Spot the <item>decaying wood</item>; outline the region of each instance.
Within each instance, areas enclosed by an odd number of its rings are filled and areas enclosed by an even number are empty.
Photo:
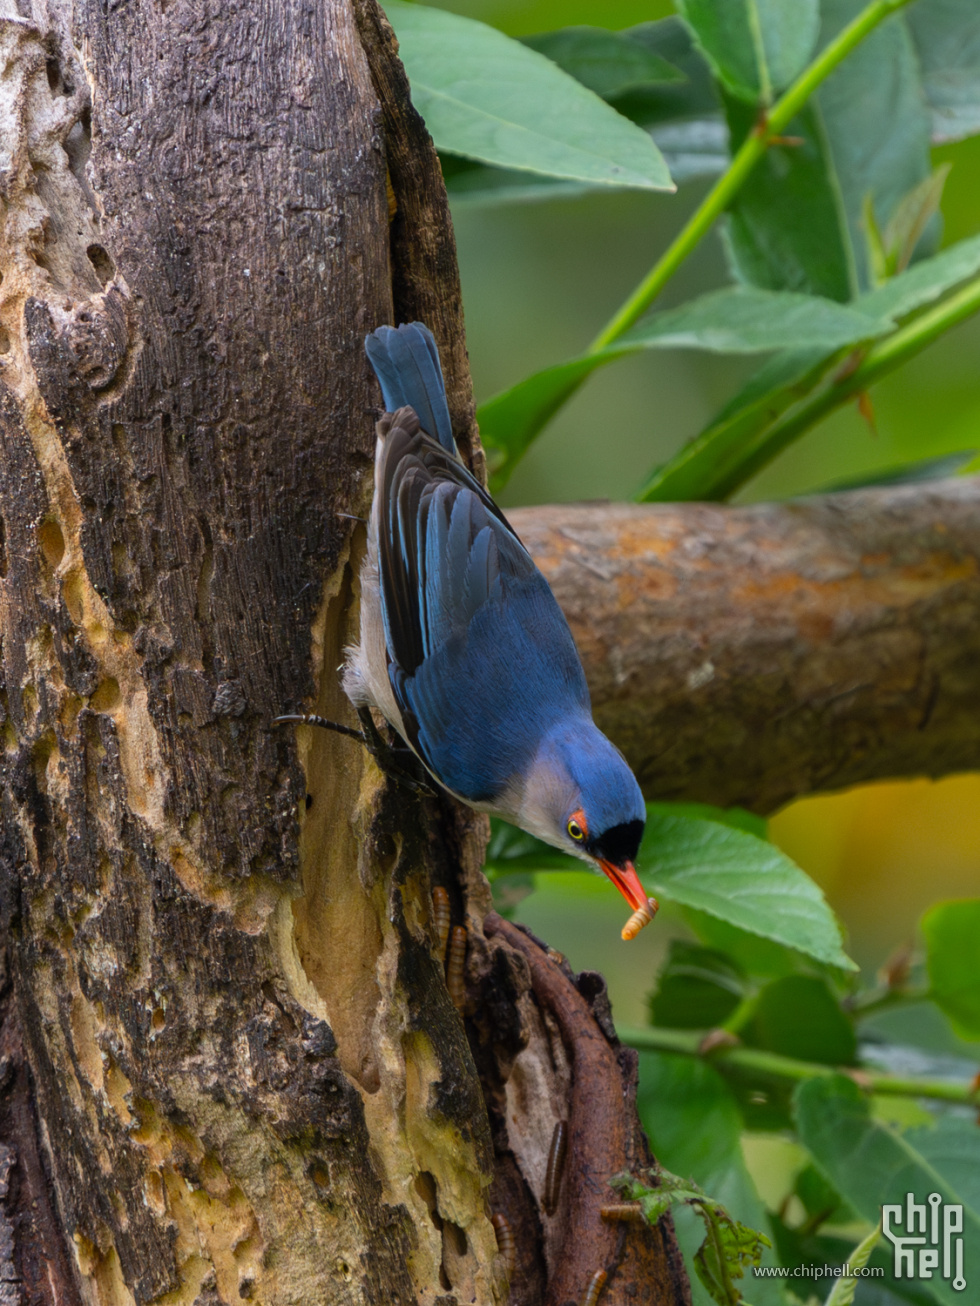
[[[460,430],[473,428],[451,229],[432,144],[404,102],[404,77],[374,0],[259,0],[258,4],[19,0],[16,16],[0,19],[0,125],[7,148],[0,268],[0,634],[2,638],[0,904],[11,969],[10,1013],[28,1059],[45,1174],[78,1294],[93,1306],[168,1303],[501,1305],[507,1290],[486,1194],[497,1181],[520,1188],[532,1230],[539,1211],[511,1166],[497,1164],[478,1068],[486,1012],[454,1009],[435,950],[431,889],[446,888],[454,925],[467,928],[466,980],[512,972],[520,958],[482,936],[484,819],[388,783],[356,742],[324,731],[271,729],[271,716],[295,708],[350,720],[336,672],[354,625],[363,528],[351,522],[368,504],[377,394],[362,348],[363,334],[382,322],[421,316],[435,329]],[[521,1301],[536,1306],[547,1288],[545,1274],[521,1284]],[[551,1046],[541,1021],[521,1046]],[[493,1025],[520,1022],[499,1000]],[[49,1285],[36,1304],[71,1300]]]
[[[598,722],[623,749],[649,798],[693,800],[769,812],[795,796],[891,777],[946,774],[980,767],[980,477],[910,487],[870,490],[747,507],[707,505],[573,505],[514,510],[509,517],[557,593],[584,659]]]
[[[498,940],[523,958],[530,973],[530,993],[522,1006],[529,1028],[541,1023],[549,1037],[532,1041],[509,1062],[497,1095],[490,1098],[497,1151],[508,1153],[539,1200],[548,1273],[544,1306],[559,1306],[582,1299],[594,1273],[601,1269],[609,1275],[603,1298],[609,1302],[662,1301],[690,1302],[688,1291],[670,1221],[619,1229],[602,1220],[600,1208],[617,1197],[607,1182],[615,1172],[644,1172],[653,1163],[635,1115],[636,1053],[617,1044],[602,979],[595,974],[573,976],[567,964],[550,960],[547,947],[518,927],[491,913],[484,922],[486,936],[495,944]],[[562,1112],[567,1113],[567,1151],[553,1205],[548,1199],[550,1149]],[[526,1222],[513,1221],[519,1248]],[[545,1082],[558,1089],[549,1094],[541,1090]]]

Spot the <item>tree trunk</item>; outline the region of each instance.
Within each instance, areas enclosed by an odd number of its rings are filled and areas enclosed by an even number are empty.
[[[511,1301],[557,1305],[583,1293],[593,1268],[611,1272],[602,1306],[689,1300],[670,1226],[612,1237],[595,1209],[613,1170],[649,1164],[631,1102],[635,1060],[615,1043],[599,978],[575,977],[528,937],[486,914],[482,818],[388,783],[356,742],[323,732],[270,728],[275,713],[299,708],[349,720],[336,672],[356,619],[356,574],[369,502],[376,394],[361,341],[380,322],[422,318],[439,339],[461,443],[479,470],[451,229],[435,153],[411,107],[388,29],[372,0],[19,1],[6,0],[0,112],[5,151],[0,350],[0,595],[3,747],[2,910],[11,985],[5,987],[0,1138],[0,1290],[31,1303],[217,1302],[503,1304],[509,1290],[489,1211],[506,1215],[518,1241]],[[433,933],[431,889],[447,888],[454,922],[469,929],[462,1021],[447,991]],[[543,1213],[544,1162],[556,1120],[567,1119],[572,1143],[556,1211]]]

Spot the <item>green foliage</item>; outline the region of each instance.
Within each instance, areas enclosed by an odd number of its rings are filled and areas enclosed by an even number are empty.
[[[739,966],[723,952],[695,944],[683,939],[677,938],[671,940],[667,962],[659,974],[658,985],[650,1001],[650,1022],[665,1028],[711,1029],[724,1024],[741,1003],[745,988],[745,977]]]
[[[945,1204],[964,1205],[964,1269],[967,1283],[977,1282],[980,1271],[980,1133],[973,1121],[947,1116],[935,1124],[902,1132],[873,1117],[867,1097],[851,1079],[841,1075],[807,1081],[797,1091],[794,1108],[799,1136],[827,1178],[869,1222],[877,1223],[884,1203],[905,1205],[909,1192],[922,1205],[930,1193],[940,1193]],[[949,1303],[963,1300],[948,1281],[934,1275],[927,1288],[938,1302]]]
[[[763,353],[785,348],[812,351],[821,357],[837,355],[840,350],[883,336],[894,326],[893,319],[815,296],[762,290],[749,287],[732,287],[704,295],[676,309],[650,315],[608,347],[535,374],[480,408],[481,433],[489,448],[489,459],[498,487],[512,471],[546,418],[560,406],[569,392],[596,369],[626,355],[649,349],[684,348],[731,354]]]
[[[650,812],[637,866],[644,883],[654,896],[705,912],[753,934],[757,934],[844,970],[855,968],[842,949],[839,927],[815,883],[781,851],[744,831],[712,821],[668,814],[662,809]]]
[[[614,100],[626,93],[657,86],[685,83],[686,78],[682,72],[629,31],[622,33],[596,27],[576,26],[523,39],[524,44],[544,55],[564,71],[607,101]]]
[[[455,154],[504,167],[602,185],[667,190],[673,187],[666,167],[651,138],[543,56],[483,24],[426,6],[391,1],[384,7],[399,39],[401,53],[412,85],[413,101],[438,146]]]
[[[980,132],[980,9],[973,0],[921,0],[909,10],[907,19],[916,47],[923,78],[925,96],[932,111],[932,132],[934,141],[955,141]]]
[[[654,471],[639,497],[643,501],[725,498],[745,483],[752,471],[780,451],[779,419],[814,394],[835,384],[834,371],[841,365],[845,351],[818,352],[813,350],[788,348],[774,355],[698,436],[664,466]],[[933,304],[980,272],[980,236],[964,241],[911,268],[856,300],[853,306],[869,317],[877,315],[901,322]]]
[[[653,140],[660,142],[680,178],[718,169],[727,126],[732,151],[727,170],[650,274],[584,354],[538,372],[482,405],[479,415],[497,490],[545,425],[597,368],[645,348],[699,348],[732,353],[779,348],[769,372],[730,402],[716,420],[646,483],[641,499],[726,498],[854,390],[834,381],[850,346],[895,335],[903,312],[880,310],[866,296],[876,287],[887,290],[913,260],[938,282],[938,206],[943,177],[929,168],[929,139],[958,139],[980,128],[980,25],[973,0],[920,0],[905,13],[905,0],[685,0],[683,16],[615,32],[593,27],[572,27],[515,42],[469,19],[392,0],[391,10],[420,110],[443,151],[450,190],[473,201],[500,203],[603,186],[663,187],[670,182]],[[769,332],[753,329],[747,311],[766,302],[722,293],[635,324],[717,219],[722,219],[733,271],[749,293],[809,294],[797,307],[814,318],[813,338],[796,322],[780,341],[776,316]],[[829,300],[890,324],[846,345],[821,336],[816,320],[827,321]],[[950,320],[913,339],[894,365],[924,346],[955,319],[952,302]]]
[[[980,899],[940,902],[923,917],[922,929],[926,944],[927,969],[931,988],[930,995],[947,1017],[958,1035],[965,1039],[980,1039]]]
[[[679,8],[695,33],[697,43],[725,90],[754,106],[771,104],[774,92],[783,90],[802,71],[813,52],[820,28],[820,7],[817,0],[799,0],[792,6],[780,0],[732,0],[725,5],[713,0],[680,0]]]
[[[929,115],[924,103],[913,43],[902,21],[893,20],[871,33],[809,100],[806,110],[785,129],[792,143],[771,148],[732,205],[727,233],[737,274],[750,283],[776,289],[802,290],[845,301],[872,287],[864,210],[870,205],[880,224],[890,220],[902,199],[929,175]],[[821,45],[826,45],[861,8],[860,0],[824,0]],[[733,142],[739,144],[755,125],[754,107],[729,100],[727,107]],[[807,212],[807,222],[799,222],[799,213]]]
[[[921,1205],[933,1191],[966,1208],[966,1282],[980,1278],[980,1130],[962,1108],[978,1103],[966,1060],[962,1079],[950,1083],[948,1066],[938,1062],[935,1072],[900,1078],[875,1069],[876,1046],[861,1039],[862,1023],[880,1006],[923,1000],[924,990],[909,978],[918,961],[894,971],[891,988],[863,991],[799,953],[784,950],[782,973],[773,977],[772,957],[761,957],[761,967],[742,945],[746,936],[719,921],[693,916],[701,942],[673,939],[650,1002],[651,1028],[620,1033],[640,1049],[639,1112],[661,1162],[716,1195],[736,1219],[771,1233],[775,1249],[765,1261],[790,1267],[855,1262],[854,1239],[832,1230],[879,1223],[883,1202],[904,1202],[909,1191]],[[976,942],[980,928],[980,900],[940,904],[922,920],[931,1000],[965,1013],[961,1032],[976,1038],[977,989]],[[795,1134],[802,1158],[779,1213],[765,1213],[745,1165],[740,1144],[744,1130]],[[945,1282],[893,1278],[893,1248],[868,1238],[860,1248],[885,1275],[881,1303],[909,1300],[923,1306],[963,1299]],[[762,1302],[780,1281],[757,1279],[749,1296]],[[691,1229],[678,1222],[685,1255],[692,1257]],[[916,1099],[931,1102],[932,1115],[915,1107]],[[803,1214],[788,1216],[791,1197]],[[844,1286],[832,1301],[850,1301]],[[856,1078],[836,1071],[850,1065]]]
[[[721,1306],[740,1306],[745,1300],[734,1280],[743,1278],[745,1267],[759,1264],[765,1248],[772,1247],[768,1236],[733,1219],[720,1201],[707,1195],[699,1185],[662,1169],[653,1174],[657,1187],[650,1187],[628,1173],[612,1177],[609,1184],[627,1200],[638,1202],[646,1218],[652,1223],[673,1206],[684,1204],[695,1210],[704,1223],[705,1237],[694,1257],[694,1264],[699,1278],[713,1300]]]
[[[838,999],[824,979],[816,976],[794,974],[771,981],[762,988],[754,1001],[749,1019],[740,1031],[747,1042],[791,1058],[837,1066],[853,1064],[856,1054],[856,1037],[853,1023],[842,1011]]]
[[[879,1223],[857,1246],[849,1258],[849,1263],[853,1269],[860,1270],[867,1265],[874,1250],[881,1238],[881,1227]],[[855,1275],[838,1280],[827,1297],[825,1306],[852,1306],[858,1280]]]

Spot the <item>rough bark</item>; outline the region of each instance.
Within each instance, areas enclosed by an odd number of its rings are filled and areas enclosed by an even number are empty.
[[[22,1036],[40,1143],[32,1181],[65,1235],[66,1289],[40,1287],[39,1302],[190,1302],[502,1304],[508,1294],[486,1197],[497,1177],[523,1196],[522,1252],[543,1267],[525,1306],[541,1301],[553,1269],[539,1236],[537,1192],[505,1141],[493,1136],[476,1063],[496,1086],[514,1064],[544,1064],[553,1045],[545,1023],[519,1021],[533,986],[518,951],[482,939],[484,820],[389,784],[356,743],[324,732],[272,730],[274,713],[300,707],[349,720],[335,672],[353,628],[364,529],[351,521],[368,504],[376,395],[361,340],[379,322],[423,317],[441,344],[454,416],[478,465],[451,229],[433,148],[408,104],[390,33],[371,0],[105,4],[98,0],[25,0],[1,24],[0,124],[9,148],[0,268],[0,630],[2,634],[0,895],[13,984],[6,1029]],[[431,936],[431,888],[438,883],[469,930],[467,1022],[451,1004]],[[684,1301],[683,1277],[672,1260],[666,1298]],[[603,1306],[628,1300],[612,1284]],[[668,1229],[655,1254],[672,1256]]]
[[[744,806],[766,814],[795,796],[887,778],[951,773],[980,767],[980,477],[917,486],[864,491],[747,507],[707,505],[572,505],[515,510],[510,518],[554,588],[572,627],[586,667],[597,721],[625,751],[648,797]]]

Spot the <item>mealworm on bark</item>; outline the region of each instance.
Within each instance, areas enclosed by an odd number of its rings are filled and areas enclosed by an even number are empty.
[[[603,1270],[598,1270],[593,1276],[585,1295],[582,1300],[581,1306],[597,1306],[598,1301],[607,1280],[607,1273]]]
[[[646,1223],[646,1219],[639,1204],[635,1203],[613,1203],[600,1207],[600,1215],[603,1220],[611,1222],[629,1222]]]
[[[513,1231],[506,1217],[501,1213],[494,1213],[491,1219],[496,1235],[498,1251],[503,1261],[508,1282],[513,1276],[516,1260],[516,1245]]]
[[[463,926],[456,926],[452,930],[449,948],[446,981],[450,997],[457,1010],[462,1011],[465,1002],[464,969],[467,941],[467,929]]]
[[[437,941],[436,955],[440,963],[445,964],[447,944],[449,936],[451,919],[449,895],[445,887],[437,886],[432,891],[433,921]]]
[[[635,911],[622,929],[621,936],[624,941],[630,941],[652,920],[659,908],[657,900],[651,897],[647,899],[646,903]]]
[[[552,1215],[557,1207],[567,1149],[567,1125],[565,1121],[559,1121],[555,1126],[548,1157],[543,1199],[543,1208],[546,1214]]]

